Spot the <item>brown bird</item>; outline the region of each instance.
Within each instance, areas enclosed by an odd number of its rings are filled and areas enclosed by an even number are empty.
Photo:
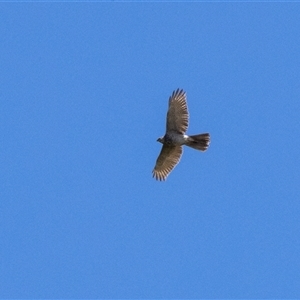
[[[205,133],[196,135],[189,136],[185,134],[187,130],[189,117],[186,98],[186,94],[183,90],[177,89],[172,94],[169,99],[169,108],[167,113],[166,132],[164,136],[157,139],[157,141],[163,144],[162,149],[157,159],[156,164],[152,172],[153,176],[156,180],[166,180],[167,177],[180,160],[183,151],[182,146],[185,145],[193,148],[197,150],[206,151],[210,143],[210,137],[209,133]]]

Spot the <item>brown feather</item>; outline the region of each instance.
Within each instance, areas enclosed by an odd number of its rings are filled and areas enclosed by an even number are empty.
[[[167,115],[167,119],[166,130],[167,132],[172,131],[174,131],[183,134],[187,131],[188,125],[188,121],[189,117],[186,98],[186,93],[182,90],[176,89],[178,90],[174,91],[169,99],[169,107]]]
[[[182,153],[182,147],[180,146],[171,146],[163,145],[161,152],[157,159],[156,164],[153,171],[152,170],[153,176],[154,178],[158,180],[165,180],[169,174],[178,163],[181,157]]]

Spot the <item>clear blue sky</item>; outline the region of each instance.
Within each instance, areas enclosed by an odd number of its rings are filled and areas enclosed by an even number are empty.
[[[59,3],[2,3],[0,23],[0,140],[0,261],[0,298],[277,298],[300,298],[300,138],[300,3]],[[164,134],[168,97],[176,88],[183,88],[187,93],[190,116],[189,134],[209,132],[213,141],[205,154],[185,147],[181,161],[165,182],[154,181],[151,172],[161,148],[155,139]]]

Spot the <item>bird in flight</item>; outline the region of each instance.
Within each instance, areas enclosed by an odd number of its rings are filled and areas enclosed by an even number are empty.
[[[182,146],[185,145],[201,151],[206,151],[210,143],[210,137],[209,133],[205,133],[196,135],[189,136],[185,134],[187,130],[189,117],[186,98],[186,93],[181,89],[176,89],[169,98],[169,106],[167,114],[166,127],[166,132],[164,136],[157,139],[157,141],[163,144],[161,151],[157,159],[156,164],[152,172],[155,179],[160,181],[165,180],[169,174],[178,163],[179,162],[183,151]]]

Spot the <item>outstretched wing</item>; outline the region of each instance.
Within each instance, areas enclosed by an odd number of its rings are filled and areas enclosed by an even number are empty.
[[[167,115],[167,120],[166,129],[167,133],[171,131],[174,131],[183,134],[187,131],[188,125],[188,118],[189,118],[187,105],[186,98],[186,93],[182,90],[176,89],[178,90],[174,91],[169,99],[169,107]]]
[[[172,170],[178,163],[182,154],[182,147],[180,146],[171,146],[163,145],[161,152],[157,159],[156,164],[152,172],[156,180],[165,180],[169,174]]]

